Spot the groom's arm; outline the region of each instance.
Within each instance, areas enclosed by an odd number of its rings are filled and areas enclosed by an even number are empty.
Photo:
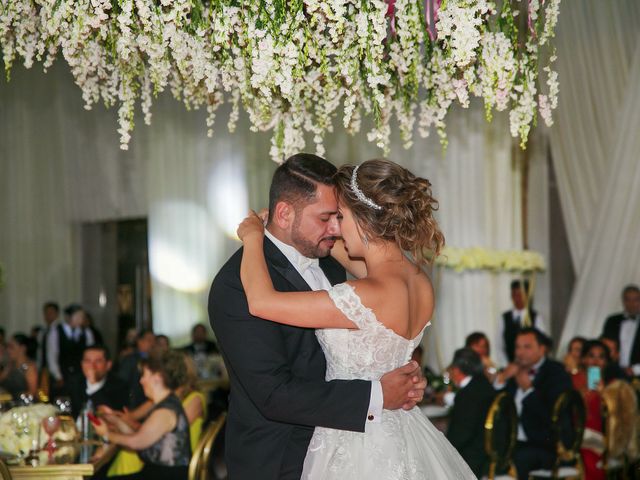
[[[360,380],[345,381],[337,380],[329,382],[303,378],[294,374],[287,356],[287,346],[284,340],[282,326],[249,315],[244,293],[238,279],[219,276],[214,283],[209,299],[209,315],[220,346],[229,368],[251,400],[263,416],[273,421],[312,426],[317,426],[363,432],[367,419],[371,388],[371,382]],[[302,350],[299,355],[319,354]]]

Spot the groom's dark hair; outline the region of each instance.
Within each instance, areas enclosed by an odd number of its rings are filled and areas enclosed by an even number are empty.
[[[268,221],[270,222],[277,203],[283,200],[297,208],[302,206],[315,195],[317,184],[334,185],[334,176],[337,171],[336,167],[326,160],[316,155],[307,153],[299,153],[290,157],[275,170],[269,192],[269,216]]]

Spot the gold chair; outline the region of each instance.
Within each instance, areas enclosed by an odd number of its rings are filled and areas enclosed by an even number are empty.
[[[579,392],[573,389],[565,392],[557,399],[552,412],[552,437],[556,447],[556,460],[551,470],[543,469],[535,470],[529,473],[529,479],[549,478],[554,479],[566,479],[579,480],[583,478],[583,468],[580,453],[580,448],[584,434],[586,418],[586,410],[583,399]],[[575,466],[564,466],[572,462]],[[569,446],[564,442],[569,441]]]
[[[203,434],[194,452],[190,461],[188,475],[189,480],[208,480],[208,466],[215,441],[217,440],[226,420],[226,413],[223,412],[215,421],[210,424]]]
[[[12,476],[10,471],[8,467],[0,457],[0,479],[3,480],[12,480]]]
[[[606,386],[602,394],[603,441],[604,445],[602,460],[602,467],[605,471],[608,478],[615,478],[620,475],[624,480],[628,478],[629,463],[635,463],[637,458],[637,433],[636,424],[638,417],[636,390],[626,382],[621,380],[615,380]]]
[[[485,431],[484,437],[485,443],[485,450],[490,460],[488,479],[491,480],[503,478],[515,478],[517,477],[514,465],[512,461],[514,450],[516,445],[518,420],[516,408],[512,397],[506,392],[501,392],[494,400],[487,414],[484,427]],[[496,472],[508,470],[508,476],[501,475],[496,478]],[[502,445],[499,442],[504,442],[506,436],[506,444]]]

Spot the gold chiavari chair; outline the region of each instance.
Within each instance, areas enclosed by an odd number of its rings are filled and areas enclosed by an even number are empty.
[[[214,445],[220,434],[226,420],[226,413],[223,412],[215,421],[210,424],[203,434],[190,460],[188,476],[189,480],[208,480],[208,466],[210,462],[210,458]]]
[[[0,479],[3,480],[12,480],[12,476],[10,471],[8,467],[0,457]]]
[[[602,467],[605,471],[608,478],[621,478],[625,480],[629,479],[629,464],[634,462],[637,455],[637,432],[638,410],[636,392],[634,388],[626,382],[621,380],[615,380],[606,386],[602,394],[603,441],[604,447],[602,462]]]
[[[513,455],[516,444],[518,419],[515,405],[511,396],[506,392],[502,392],[496,396],[489,409],[485,422],[485,450],[490,460],[488,479],[493,480],[512,478],[516,479],[516,472],[512,460]],[[508,475],[497,475],[503,471],[507,471]]]
[[[579,392],[573,389],[565,392],[557,399],[552,412],[552,430],[553,440],[556,446],[556,460],[551,470],[541,469],[530,472],[529,480],[544,478],[581,480],[583,476],[583,469],[580,451],[585,428],[586,416],[586,410],[583,399]]]

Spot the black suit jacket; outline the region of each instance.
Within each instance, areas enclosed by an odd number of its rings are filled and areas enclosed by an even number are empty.
[[[522,409],[519,419],[526,435],[529,444],[555,452],[555,447],[553,443],[551,428],[551,418],[554,405],[559,396],[564,392],[572,388],[571,378],[561,363],[547,358],[537,372],[533,381],[533,391],[525,397],[522,403]],[[506,389],[514,398],[518,387],[515,379],[511,378],[506,385]]]
[[[197,346],[193,343],[192,343],[183,348],[183,351],[187,353],[192,356],[196,354],[196,352],[201,352],[207,354],[206,355],[219,353],[218,349],[216,345],[213,341],[207,340],[202,344]]]
[[[456,394],[455,401],[450,414],[450,421],[447,433],[447,438],[460,454],[478,478],[482,477],[486,472],[489,462],[484,446],[484,425],[488,411],[496,395],[495,390],[484,375],[480,374],[473,377],[469,383]]]
[[[371,383],[359,380],[325,382],[326,361],[313,330],[277,324],[250,315],[239,272],[242,253],[241,248],[226,263],[213,281],[209,297],[209,317],[230,376],[231,389],[226,431],[226,460],[230,478],[234,480],[299,479],[308,445],[315,426],[363,432],[369,403]],[[264,239],[264,251],[269,271],[275,288],[280,291],[302,291],[311,289],[286,258],[270,240]],[[345,280],[345,272],[337,262],[330,257],[319,261],[330,283],[335,284]]]
[[[77,417],[86,402],[90,399],[95,409],[100,405],[105,405],[116,410],[120,410],[127,405],[128,393],[128,385],[114,375],[108,374],[105,383],[102,388],[95,392],[89,397],[86,392],[86,378],[82,375],[70,385],[69,391],[71,402],[73,416]]]
[[[609,316],[606,320],[602,333],[602,335],[618,339],[620,342],[620,333],[621,325],[625,317],[623,313],[620,313]],[[638,328],[633,342],[631,354],[631,364],[640,364],[640,328]]]

